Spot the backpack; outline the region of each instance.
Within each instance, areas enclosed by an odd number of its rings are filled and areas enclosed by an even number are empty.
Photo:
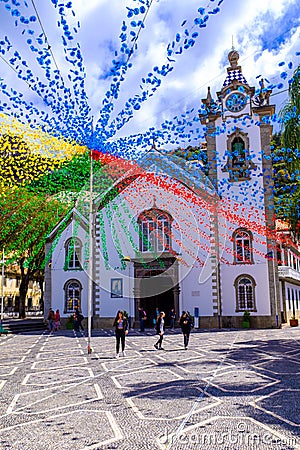
[[[187,312],[187,316],[188,316],[190,321],[191,327],[192,329],[194,326],[194,322],[192,317],[189,312]]]

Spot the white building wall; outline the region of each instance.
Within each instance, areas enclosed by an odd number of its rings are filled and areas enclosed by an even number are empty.
[[[224,316],[244,315],[242,312],[236,313],[236,295],[234,281],[239,274],[247,274],[253,277],[256,283],[255,290],[255,294],[256,312],[251,312],[251,315],[270,315],[269,289],[267,268],[266,266],[244,265],[243,269],[237,269],[237,266],[226,266],[222,266],[221,271],[222,301],[222,312]]]
[[[293,314],[294,313],[293,309],[295,309],[295,316],[299,318],[300,312],[300,286],[287,282],[285,282],[285,290],[286,306],[287,318],[290,318]],[[294,306],[293,308],[293,304],[294,302]]]
[[[212,289],[212,279],[211,275],[204,283],[199,283],[199,275],[201,271],[201,268],[197,268],[192,270],[186,278],[182,280],[180,287],[181,291],[181,310],[189,311],[194,316],[194,310],[197,306],[199,309],[199,316],[213,316]]]
[[[82,243],[82,253],[84,258],[84,250],[88,241],[88,235],[82,226],[73,220],[62,233],[60,238],[53,250],[51,261],[51,276],[52,280],[51,285],[52,285],[51,294],[51,305],[54,310],[59,309],[60,311],[61,317],[68,317],[70,313],[64,313],[65,305],[65,294],[64,287],[67,281],[73,279],[78,281],[82,284],[81,301],[81,306],[83,315],[87,316],[87,293],[88,279],[86,270],[64,270],[65,262],[65,247],[64,245],[67,240],[72,237],[77,237]],[[82,265],[84,266],[84,261],[82,261]]]

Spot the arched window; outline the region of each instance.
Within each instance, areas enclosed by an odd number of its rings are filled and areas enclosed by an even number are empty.
[[[65,284],[64,288],[65,292],[65,308],[64,312],[66,313],[70,313],[74,312],[75,307],[78,307],[80,311],[81,309],[81,293],[82,287],[80,282],[76,280],[70,280]]]
[[[235,167],[241,167],[245,165],[246,159],[246,153],[245,144],[242,138],[238,136],[239,137],[235,137],[231,145],[232,162],[232,166]]]
[[[233,238],[234,264],[249,264],[253,263],[253,256],[252,245],[253,237],[252,233],[248,230],[240,228],[236,230],[233,234]]]
[[[65,262],[64,269],[67,270],[77,270],[82,268],[81,266],[81,262],[82,244],[80,240],[76,238],[72,238],[65,242]]]
[[[145,252],[149,251],[156,252],[160,252],[169,251],[172,245],[171,242],[171,224],[172,220],[171,216],[167,213],[163,211],[156,209],[152,209],[143,212],[139,217],[138,220],[140,231],[140,251]]]
[[[256,284],[254,280],[251,276],[247,275],[241,275],[236,279],[234,284],[236,292],[236,312],[243,311],[256,311],[255,296],[255,288]]]

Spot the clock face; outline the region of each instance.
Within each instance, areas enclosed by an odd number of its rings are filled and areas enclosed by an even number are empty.
[[[237,92],[239,93],[234,93],[230,94],[226,101],[226,108],[231,111],[234,112],[238,112],[242,110],[245,107],[246,103],[246,98],[244,94]]]

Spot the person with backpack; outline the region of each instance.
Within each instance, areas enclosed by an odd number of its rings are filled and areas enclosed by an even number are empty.
[[[188,346],[189,340],[189,338],[192,326],[192,321],[190,316],[186,311],[182,311],[182,314],[179,321],[179,324],[181,328],[184,338],[184,347],[186,351]]]
[[[163,338],[165,330],[165,322],[164,317],[165,319],[165,314],[164,312],[160,312],[157,318],[156,325],[156,334],[159,335],[159,339],[158,340],[154,346],[156,349],[160,350],[164,350],[162,346]]]

